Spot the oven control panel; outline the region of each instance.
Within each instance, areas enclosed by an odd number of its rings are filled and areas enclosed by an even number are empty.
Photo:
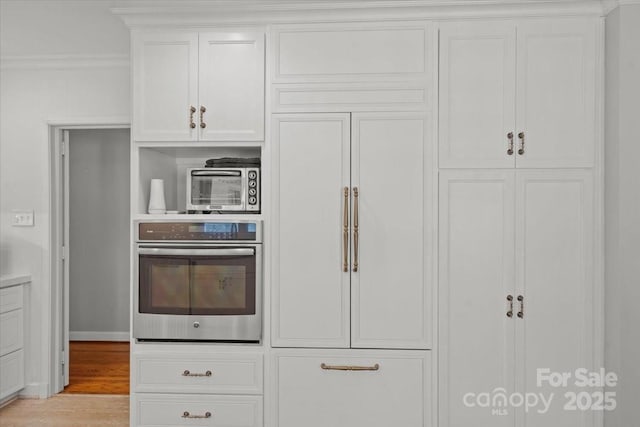
[[[243,222],[205,221],[201,222],[138,222],[138,241],[197,241],[201,240],[212,241],[247,241],[260,242],[261,226],[260,222],[243,221]]]

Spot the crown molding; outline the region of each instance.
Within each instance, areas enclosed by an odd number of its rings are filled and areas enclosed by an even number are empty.
[[[4,56],[0,57],[0,69],[67,69],[90,68],[114,68],[129,67],[129,55],[111,54],[97,54],[87,55],[79,54],[67,55],[62,54],[58,55],[34,55],[24,56],[20,55],[12,56]]]
[[[441,19],[531,16],[583,15],[602,16],[603,12],[602,0],[332,0],[324,1],[312,0],[308,1],[298,0],[167,0],[163,1],[137,0],[119,2],[111,11],[122,18],[128,27],[163,27],[167,26],[194,27],[205,27],[215,25],[261,25],[287,23],[356,21],[374,20],[383,21],[422,19]]]
[[[621,6],[634,5],[640,5],[640,0],[602,0],[603,10],[603,15],[607,15],[611,12],[617,8]]]

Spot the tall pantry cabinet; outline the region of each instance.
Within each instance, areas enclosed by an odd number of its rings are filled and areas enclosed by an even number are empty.
[[[454,22],[440,25],[439,241],[439,418],[441,427],[484,426],[546,426],[581,427],[594,426],[598,411],[566,409],[567,393],[596,390],[573,387],[575,379],[560,388],[538,383],[538,368],[574,375],[577,368],[596,369],[598,239],[597,208],[598,136],[596,93],[599,73],[597,39],[600,35],[598,19],[560,19],[513,22]],[[491,405],[482,407],[474,399],[481,393],[510,396],[515,393],[555,395],[549,409]]]

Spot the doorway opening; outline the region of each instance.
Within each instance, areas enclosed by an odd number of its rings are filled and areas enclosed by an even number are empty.
[[[70,127],[54,129],[52,197],[55,207],[52,223],[53,248],[58,252],[52,261],[54,276],[52,294],[55,298],[54,360],[53,372],[56,380],[52,385],[52,395],[59,392],[90,394],[129,394],[130,293],[129,289],[130,177],[130,132],[128,126]]]

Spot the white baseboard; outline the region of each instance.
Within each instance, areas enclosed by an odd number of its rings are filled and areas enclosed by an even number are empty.
[[[48,384],[44,383],[29,383],[31,384],[26,384],[24,388],[18,393],[21,398],[30,398],[43,399],[49,397],[48,390]]]
[[[130,339],[130,334],[128,331],[120,332],[112,332],[90,331],[70,331],[69,335],[70,341],[124,341],[128,342]]]

